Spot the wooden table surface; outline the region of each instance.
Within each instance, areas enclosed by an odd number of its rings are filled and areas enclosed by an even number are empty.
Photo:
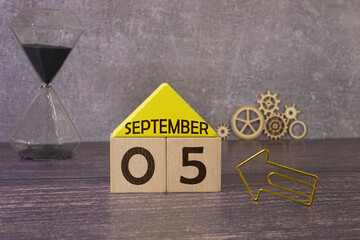
[[[67,160],[35,161],[20,159],[8,143],[0,143],[0,239],[32,239],[36,238],[75,239],[165,238],[170,239],[188,238],[197,239],[279,239],[360,239],[360,139],[329,139],[327,140],[304,140],[271,142],[267,141],[234,141],[222,143],[222,191],[215,193],[167,193],[145,194],[110,194],[109,185],[109,143],[83,143],[74,158]],[[262,193],[258,202],[252,200],[236,170],[237,164],[264,148],[270,149],[269,160],[281,164],[318,175],[319,181],[313,203],[310,207],[269,194]],[[258,158],[244,165],[243,172],[253,191],[257,191],[258,187],[267,185],[264,179],[271,170],[261,154]],[[300,191],[309,191],[308,187],[277,179],[281,183],[290,185]]]

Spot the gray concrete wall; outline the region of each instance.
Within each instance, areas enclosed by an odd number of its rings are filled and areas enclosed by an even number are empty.
[[[8,26],[21,9],[29,7],[57,8],[74,11],[82,21],[86,30],[55,80],[53,85],[83,139],[87,141],[108,140],[110,132],[119,124],[162,82],[167,82],[214,128],[221,123],[230,123],[231,114],[241,105],[257,105],[260,94],[270,90],[277,93],[282,101],[280,111],[284,111],[283,104],[296,103],[297,108],[303,112],[297,117],[308,125],[307,138],[337,138],[360,137],[360,1],[330,0],[303,0],[223,1],[218,0],[180,1],[128,1],[104,0],[100,1],[78,0],[44,0],[40,1],[0,0],[0,74],[0,141],[7,141],[41,84]],[[233,133],[231,139],[237,139]]]

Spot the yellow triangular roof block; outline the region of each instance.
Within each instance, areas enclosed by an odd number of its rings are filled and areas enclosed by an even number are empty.
[[[113,131],[113,136],[116,137],[217,137],[217,133],[177,94],[167,83],[163,83],[131,114]]]

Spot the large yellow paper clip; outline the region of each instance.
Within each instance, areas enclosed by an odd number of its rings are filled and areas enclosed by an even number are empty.
[[[269,152],[267,149],[264,149],[249,158],[237,166],[237,170],[247,189],[253,200],[257,201],[259,198],[259,196],[262,191],[278,196],[297,202],[309,206],[312,204],[318,180],[318,176],[298,170],[294,169],[271,162],[268,160]],[[311,184],[280,173],[272,172],[267,176],[267,180],[270,185],[292,193],[309,199],[309,201],[304,201],[268,190],[262,188],[258,190],[256,198],[251,191],[243,175],[240,170],[241,166],[263,153],[266,152],[266,163],[288,170],[315,178],[314,184]],[[273,183],[271,182],[270,178],[272,175],[276,175],[298,183],[303,184],[312,188],[311,196],[292,190],[287,188]]]

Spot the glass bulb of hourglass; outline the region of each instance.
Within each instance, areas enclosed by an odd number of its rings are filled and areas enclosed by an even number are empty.
[[[81,142],[81,139],[78,133],[66,111],[51,85],[51,83],[60,69],[83,32],[83,28],[77,16],[73,13],[65,11],[48,9],[28,9],[20,12],[12,23],[11,27],[14,33],[33,67],[43,83],[39,91],[33,100],[9,141],[18,152],[21,157],[33,159],[57,159],[71,157]]]

